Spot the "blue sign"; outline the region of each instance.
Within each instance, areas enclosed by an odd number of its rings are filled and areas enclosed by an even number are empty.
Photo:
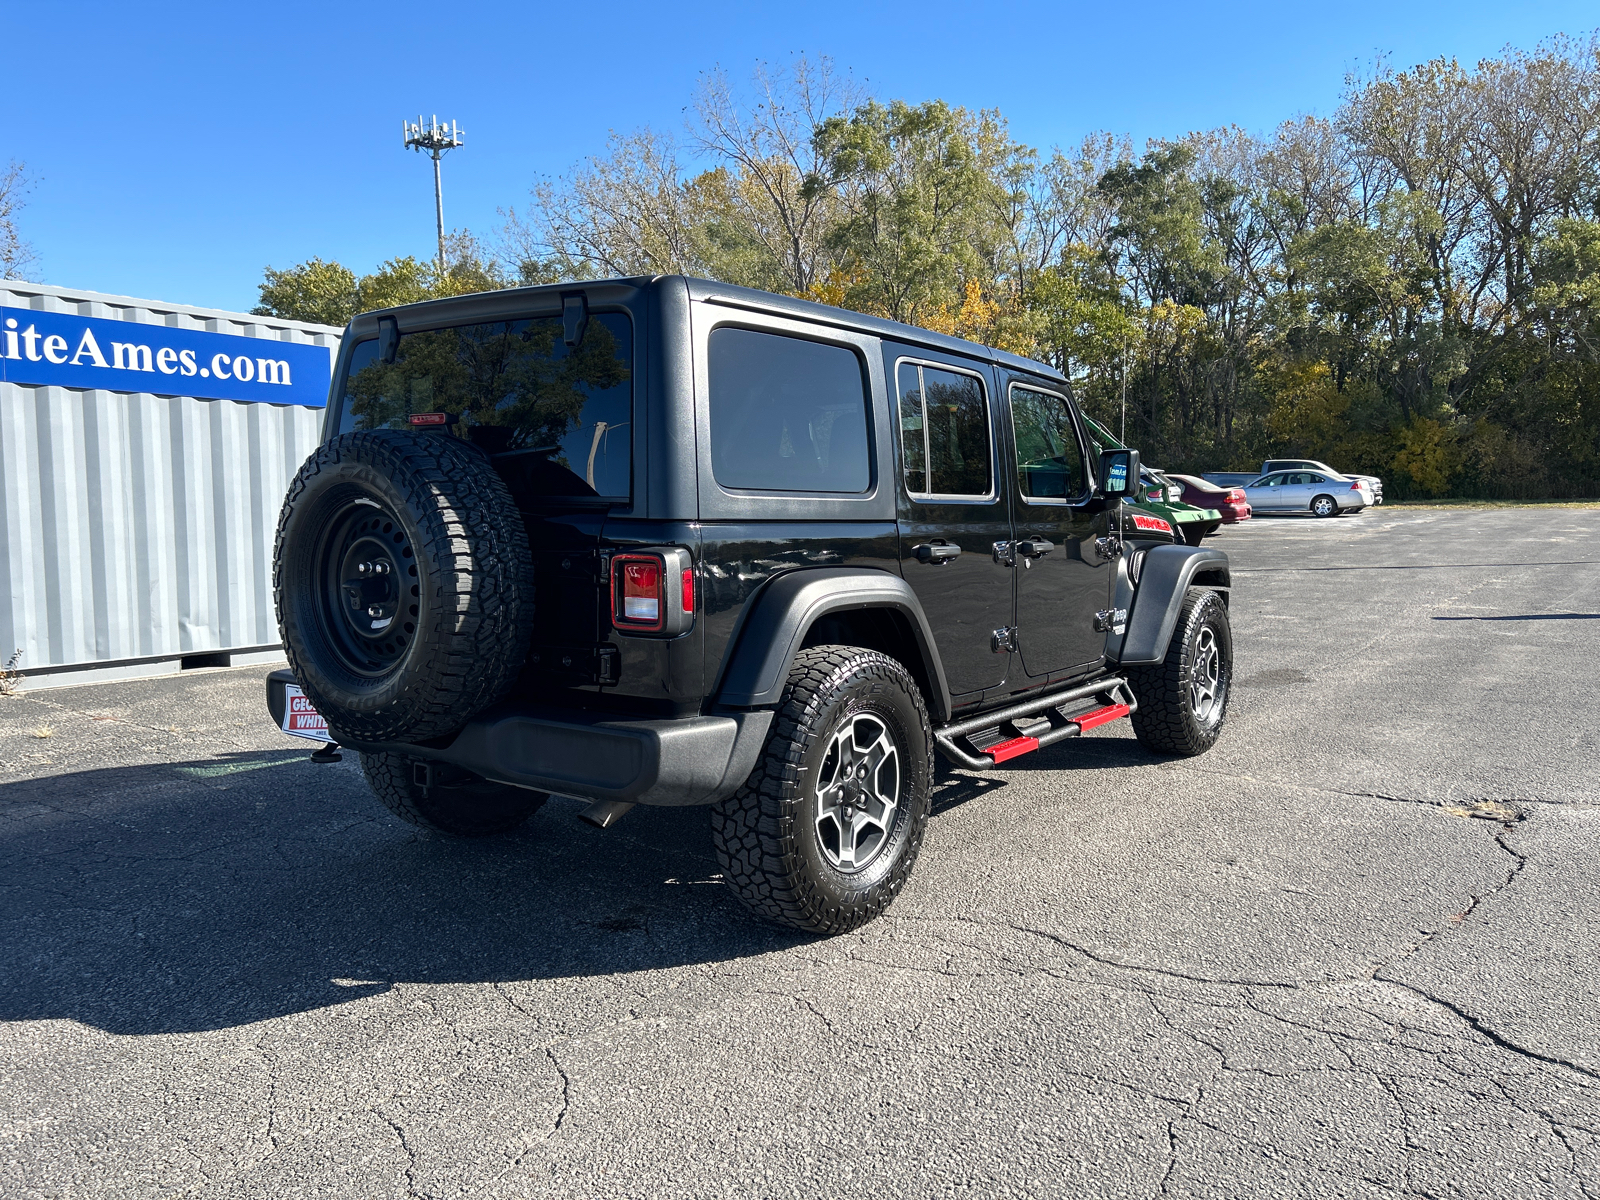
[[[331,353],[326,347],[154,325],[0,306],[0,380],[17,383],[322,407],[326,404],[331,372]]]

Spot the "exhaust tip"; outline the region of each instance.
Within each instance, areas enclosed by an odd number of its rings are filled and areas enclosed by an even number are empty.
[[[580,819],[599,829],[606,829],[613,825],[634,807],[634,802],[610,801],[596,801],[578,813]]]

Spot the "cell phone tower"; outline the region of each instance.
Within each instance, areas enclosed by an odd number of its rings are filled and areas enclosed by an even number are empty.
[[[425,125],[420,115],[415,123],[403,121],[404,147],[431,154],[433,160],[436,201],[436,214],[438,249],[438,268],[441,279],[446,269],[442,193],[441,159],[444,153],[464,145],[464,133],[453,120],[447,125],[441,124],[435,113],[431,125]]]

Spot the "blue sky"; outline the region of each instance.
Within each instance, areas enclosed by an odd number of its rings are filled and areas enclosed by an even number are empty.
[[[532,182],[602,148],[608,128],[680,127],[699,72],[717,66],[742,79],[758,59],[780,64],[796,53],[827,54],[882,96],[1001,108],[1017,137],[1040,147],[1071,144],[1100,128],[1148,139],[1231,123],[1262,132],[1292,114],[1333,112],[1347,71],[1365,71],[1379,54],[1401,68],[1441,54],[1472,62],[1509,44],[1528,48],[1554,33],[1581,34],[1600,24],[1593,2],[1257,4],[834,3],[669,5],[620,3],[464,4],[82,4],[57,0],[9,8],[4,19],[5,113],[0,159],[22,159],[39,181],[20,220],[47,282],[169,301],[248,310],[266,264],[283,267],[319,254],[365,271],[392,254],[432,254],[433,219],[430,165],[401,147],[401,119],[421,113],[455,119],[468,132],[467,147],[445,158],[446,224],[492,233],[500,206],[523,203]]]

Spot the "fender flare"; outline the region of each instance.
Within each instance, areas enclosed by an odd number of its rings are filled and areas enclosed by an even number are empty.
[[[951,710],[948,685],[930,625],[913,589],[902,577],[869,568],[813,568],[788,571],[769,580],[746,604],[724,658],[715,694],[717,705],[735,708],[757,708],[777,706],[793,662],[812,624],[826,615],[850,610],[885,609],[899,613],[908,623],[932,694],[925,697],[935,721],[947,720]]]
[[[1231,570],[1227,553],[1216,549],[1178,545],[1156,546],[1147,552],[1131,602],[1124,636],[1108,638],[1107,655],[1122,666],[1152,665],[1163,662],[1187,591],[1192,585],[1220,589],[1226,601],[1231,583]],[[1125,586],[1126,568],[1119,564],[1119,585]]]

